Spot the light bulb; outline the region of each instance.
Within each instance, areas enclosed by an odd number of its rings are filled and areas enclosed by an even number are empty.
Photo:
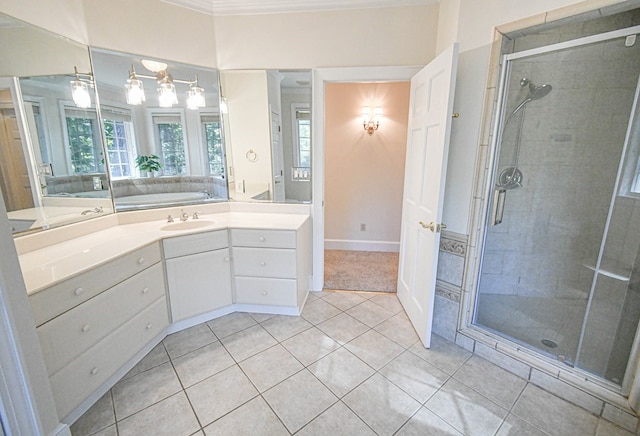
[[[158,88],[159,98],[159,107],[172,107],[173,105],[178,103],[175,87],[172,83],[161,83]]]
[[[72,94],[72,98],[77,107],[84,109],[91,107],[91,100],[87,84],[78,79],[76,79],[70,82]]]
[[[128,104],[133,105],[139,105],[146,100],[142,81],[136,79],[134,75],[132,75],[125,85],[126,91],[126,100]]]
[[[204,89],[200,87],[196,86],[191,86],[187,93],[187,108],[192,110],[196,110],[205,106],[205,100]]]

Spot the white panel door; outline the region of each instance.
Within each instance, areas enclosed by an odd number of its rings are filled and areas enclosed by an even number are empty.
[[[454,94],[458,47],[456,43],[441,54],[412,78],[411,88],[403,203],[398,281],[398,297],[425,347],[430,347],[438,256],[451,120]]]

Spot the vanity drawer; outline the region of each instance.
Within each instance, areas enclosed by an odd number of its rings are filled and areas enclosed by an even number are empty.
[[[112,332],[152,303],[165,295],[164,279],[161,265],[159,263],[134,276],[44,324],[37,328],[47,368],[50,375],[54,374],[64,366]]]
[[[163,243],[165,259],[173,258],[198,253],[225,248],[229,247],[228,230],[221,230],[219,231],[193,234],[165,239]]]
[[[296,248],[296,232],[285,230],[268,230],[246,229],[231,229],[231,241],[233,246],[250,247],[288,248]]]
[[[80,304],[154,264],[161,260],[161,254],[158,243],[154,243],[122,256],[112,261],[80,274],[48,288],[30,295],[29,298],[36,323],[36,325],[40,325]]]
[[[50,381],[57,410],[60,417],[64,418],[92,393],[112,376],[142,348],[159,334],[168,324],[167,299],[163,297],[132,319],[52,376]]]
[[[297,290],[296,281],[292,279],[258,278],[249,277],[235,277],[236,297],[236,303],[245,304],[288,306],[296,306],[297,302]]]
[[[296,278],[296,251],[288,249],[254,248],[237,247],[233,247],[233,260],[234,274],[241,276],[267,277],[276,278]]]

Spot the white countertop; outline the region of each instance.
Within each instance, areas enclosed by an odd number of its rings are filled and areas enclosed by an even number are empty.
[[[167,224],[166,219],[128,224],[121,224],[22,254],[19,257],[23,275],[28,294],[32,294],[52,285],[149,244],[167,238],[202,232],[232,228],[257,229],[298,230],[309,218],[308,214],[233,212],[200,214],[202,226],[194,229],[180,230],[162,230]],[[194,221],[190,216],[188,223]]]

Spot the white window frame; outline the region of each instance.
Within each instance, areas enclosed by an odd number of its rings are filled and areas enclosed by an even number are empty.
[[[106,161],[108,164],[108,169],[110,178],[115,180],[132,178],[137,176],[139,172],[135,164],[135,159],[137,155],[137,147],[133,123],[133,115],[125,109],[107,107],[101,110],[101,116],[103,125],[104,143],[104,147],[106,155]],[[109,151],[106,142],[106,130],[104,127],[105,120],[113,122],[114,121],[120,121],[124,123],[126,142],[127,140],[127,151],[129,162],[129,176],[113,176],[111,172],[111,165],[112,163],[109,158]],[[117,113],[121,111],[128,112],[126,115],[131,117],[130,121],[114,120],[104,115],[111,113]]]
[[[150,152],[159,156],[163,162],[162,148],[160,142],[159,133],[154,120],[155,117],[167,117],[176,116],[180,118],[180,122],[182,125],[182,132],[185,157],[185,174],[175,175],[170,175],[173,177],[177,177],[191,174],[189,154],[189,144],[187,132],[188,127],[186,121],[184,109],[180,108],[151,108],[147,110],[147,115],[149,130],[149,135],[148,137],[152,139],[152,144],[150,148]],[[138,153],[143,154],[148,154],[143,150],[138,150]],[[164,169],[162,168],[160,172],[164,176]]]
[[[301,167],[300,162],[300,152],[299,145],[300,147],[299,137],[297,116],[297,112],[302,109],[309,111],[310,115],[310,122],[311,120],[311,103],[291,103],[291,122],[293,133],[292,137],[293,139],[293,149],[294,167]],[[310,134],[310,140],[312,140],[312,134]],[[309,164],[309,169],[311,166]]]

